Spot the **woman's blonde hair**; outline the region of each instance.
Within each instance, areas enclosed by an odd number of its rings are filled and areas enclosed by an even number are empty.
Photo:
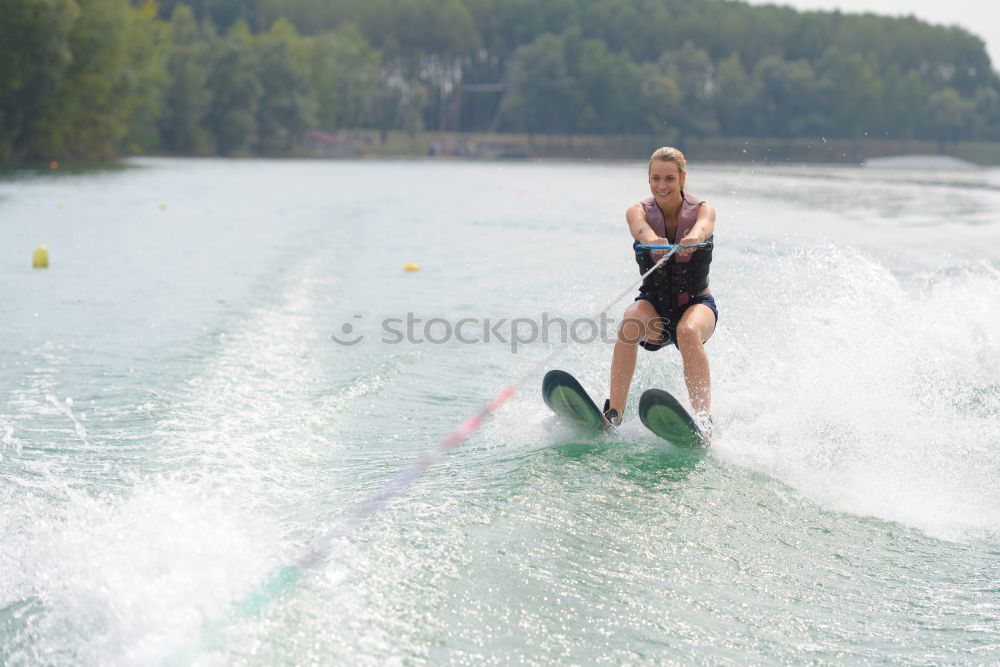
[[[679,149],[672,147],[662,147],[654,151],[649,161],[649,169],[651,169],[653,162],[656,160],[667,162],[673,162],[677,164],[679,173],[686,173],[686,160],[684,155]]]

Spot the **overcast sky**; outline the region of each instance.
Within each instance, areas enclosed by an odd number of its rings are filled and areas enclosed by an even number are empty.
[[[930,23],[961,26],[984,40],[995,71],[1000,69],[1000,1],[996,0],[747,0],[752,4],[775,4],[789,6],[803,10],[831,10],[838,9],[842,12],[862,13],[867,12],[888,15],[913,15]]]

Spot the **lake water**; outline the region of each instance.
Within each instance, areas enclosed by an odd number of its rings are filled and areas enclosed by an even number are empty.
[[[911,664],[998,663],[1000,649],[1000,171],[880,171],[855,168],[691,164],[687,189],[713,203],[719,214],[712,282],[721,313],[709,347],[717,437],[706,457],[690,462],[646,432],[634,415],[640,390],[658,385],[686,399],[677,351],[641,352],[624,428],[604,439],[584,443],[554,422],[540,399],[540,373],[472,437],[380,510],[352,523],[357,509],[501,389],[560,345],[561,324],[533,337],[531,326],[563,320],[576,339],[551,366],[572,371],[602,403],[612,350],[586,321],[638,277],[623,212],[647,193],[644,164],[145,160],[120,171],[7,175],[0,188],[0,664],[370,664],[906,662]],[[267,582],[331,535],[322,559],[276,591]],[[30,252],[41,242],[50,248],[50,269],[32,270]]]

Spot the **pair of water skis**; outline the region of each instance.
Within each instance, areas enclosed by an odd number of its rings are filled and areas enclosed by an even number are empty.
[[[610,427],[602,412],[580,384],[571,374],[560,370],[551,370],[544,376],[542,388],[543,399],[552,411],[564,422],[581,431],[596,434],[606,431]],[[642,394],[639,404],[639,417],[643,424],[654,434],[678,447],[685,448],[699,448],[704,446],[706,438],[696,422],[672,395],[662,389],[649,389]]]

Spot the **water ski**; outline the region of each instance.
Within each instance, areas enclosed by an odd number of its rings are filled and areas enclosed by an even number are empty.
[[[642,394],[639,405],[639,415],[643,424],[656,435],[679,447],[691,448],[700,447],[705,444],[704,436],[695,421],[673,396],[664,390],[656,389],[649,389]]]
[[[577,380],[567,372],[560,370],[551,370],[544,376],[542,388],[543,399],[550,409],[565,422],[581,430],[598,432],[606,429],[606,422],[601,411]]]

